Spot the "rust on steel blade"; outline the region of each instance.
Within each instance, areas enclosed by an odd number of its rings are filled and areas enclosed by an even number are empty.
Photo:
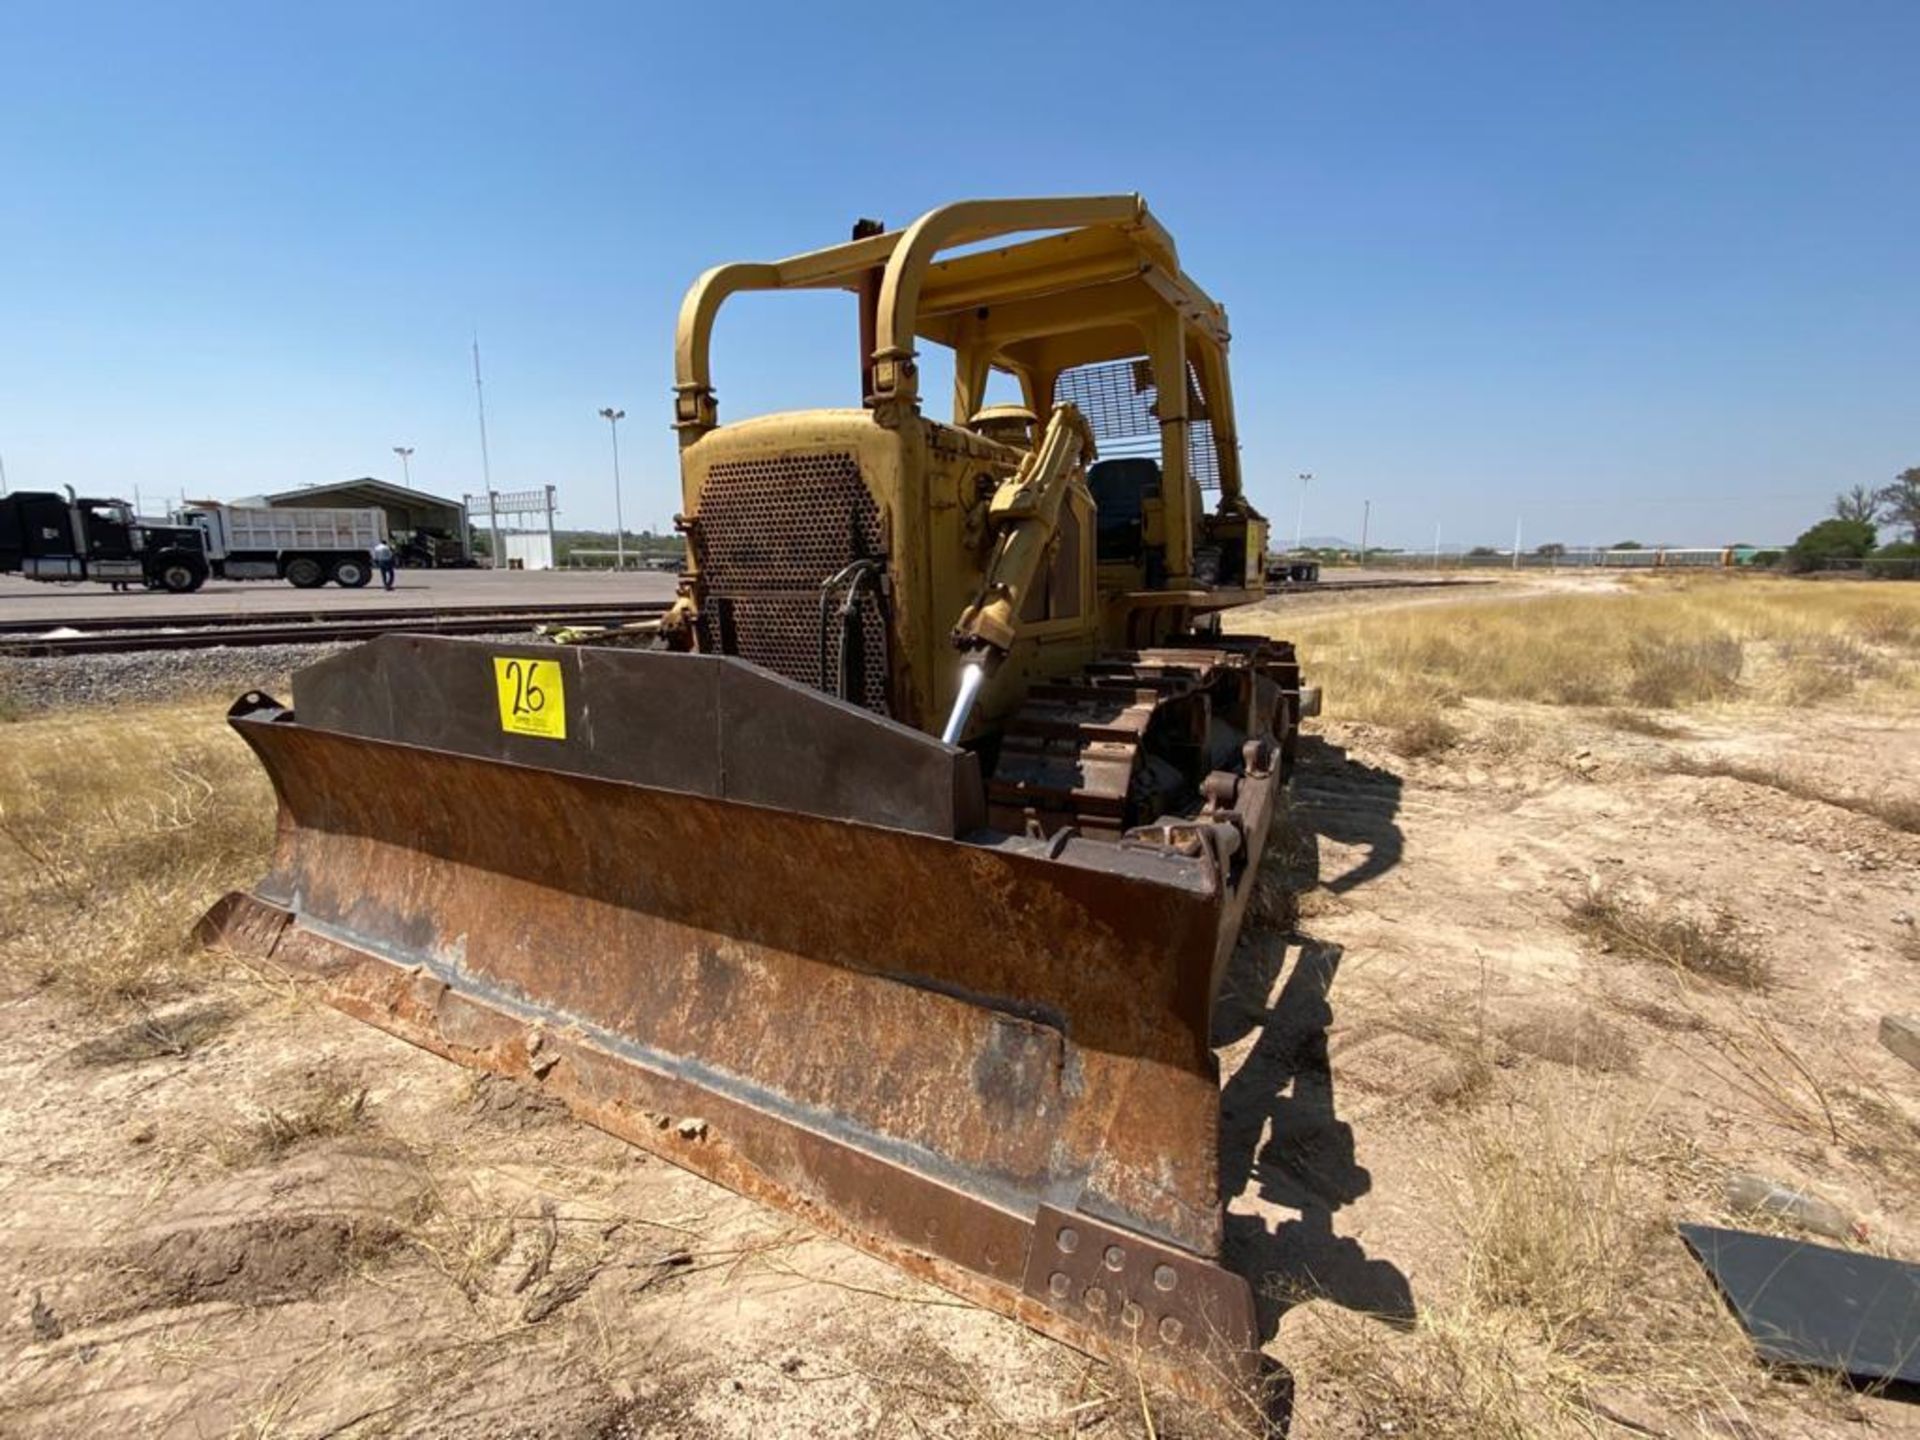
[[[256,693],[235,705],[231,720],[268,769],[282,807],[273,867],[251,894],[227,896],[202,922],[201,936],[315,978],[338,1008],[443,1055],[549,1087],[585,1119],[743,1193],[780,1204],[925,1278],[1091,1352],[1141,1365],[1164,1384],[1209,1399],[1243,1391],[1260,1367],[1247,1282],[1219,1265],[1218,1087],[1207,1031],[1213,991],[1258,854],[1229,876],[1209,856],[1077,839],[1026,841],[987,832],[973,756],[728,658],[563,651],[566,742],[501,730],[491,663],[510,650],[476,642],[393,636],[296,676],[294,712]],[[1242,809],[1268,805],[1270,784],[1248,777]]]

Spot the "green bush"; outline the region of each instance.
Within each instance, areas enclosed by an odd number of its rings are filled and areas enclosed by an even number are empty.
[[[1897,579],[1920,579],[1920,542],[1906,541],[1887,544],[1873,551],[1867,562],[1866,571],[1872,578]]]
[[[1787,569],[1804,571],[1816,568],[1823,562],[1839,559],[1864,559],[1873,548],[1876,538],[1876,527],[1868,521],[1831,518],[1819,522],[1802,534],[1786,554]]]

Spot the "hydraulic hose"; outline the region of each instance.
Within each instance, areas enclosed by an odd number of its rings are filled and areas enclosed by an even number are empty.
[[[819,589],[817,689],[849,701],[848,674],[852,668],[853,636],[856,630],[861,586],[869,582],[877,588],[882,571],[882,560],[866,557],[851,562],[822,583]],[[846,593],[839,609],[840,635],[837,658],[837,673],[830,685],[828,675],[828,631],[834,596],[843,585]]]

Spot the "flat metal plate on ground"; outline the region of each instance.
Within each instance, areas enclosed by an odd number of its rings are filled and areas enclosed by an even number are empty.
[[[1920,1385],[1920,1265],[1795,1240],[1700,1225],[1680,1225],[1680,1234],[1722,1293],[1764,1360],[1836,1371],[1861,1384]]]

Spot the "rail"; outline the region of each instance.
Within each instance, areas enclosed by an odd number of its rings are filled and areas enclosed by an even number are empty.
[[[1268,596],[1310,596],[1334,592],[1385,589],[1434,588],[1491,584],[1494,580],[1479,578],[1379,578],[1270,582],[1265,587]]]
[[[452,635],[494,634],[538,624],[599,624],[659,617],[668,608],[665,601],[575,606],[504,606],[482,611],[396,611],[341,620],[336,616],[303,619],[281,616],[189,617],[171,622],[151,618],[138,627],[87,622],[71,626],[49,626],[41,621],[25,631],[17,621],[0,628],[0,658],[33,658],[93,654],[349,642],[400,632]]]
[[[68,624],[33,621],[0,621],[0,658],[40,658],[77,655],[348,642],[401,632],[459,635],[494,634],[539,624],[598,625],[657,618],[667,611],[666,600],[625,603],[596,603],[558,607],[547,605],[502,605],[482,611],[462,610],[406,609],[340,619],[337,613],[185,615],[143,617],[137,626],[118,620],[83,620]],[[1487,582],[1452,578],[1370,578],[1268,585],[1268,596],[1307,596],[1345,591],[1439,587]]]

